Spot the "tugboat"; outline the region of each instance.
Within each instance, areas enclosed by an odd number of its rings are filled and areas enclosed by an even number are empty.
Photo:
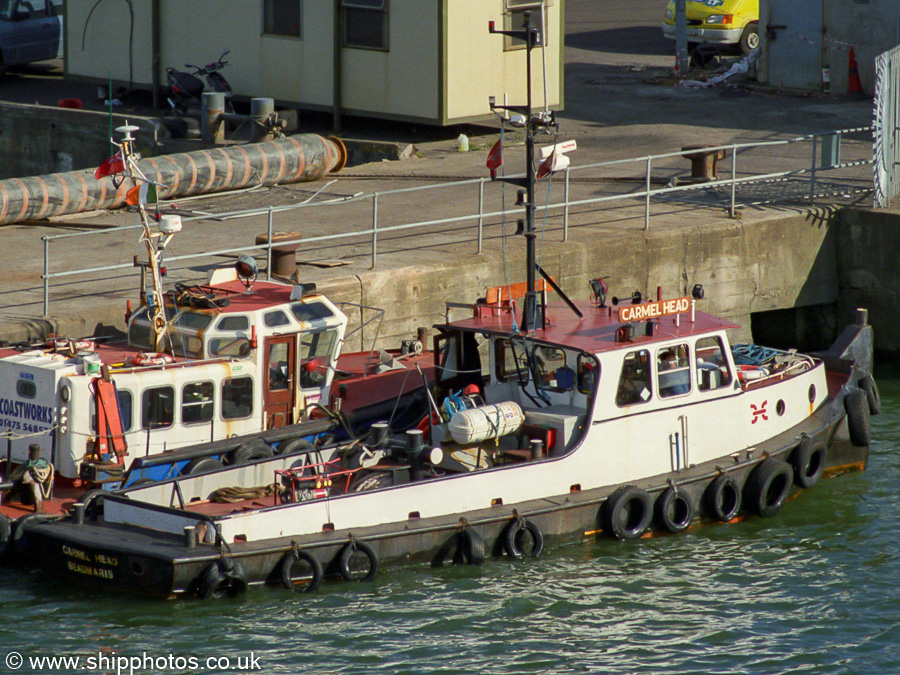
[[[792,491],[810,489],[826,474],[865,468],[870,438],[869,416],[879,409],[878,391],[871,374],[872,332],[863,309],[827,352],[817,354],[729,345],[728,331],[738,326],[698,310],[704,290],[648,302],[635,294],[624,302],[609,298],[607,281],[596,279],[590,284],[590,301],[574,302],[534,262],[534,131],[553,117],[533,114],[529,106],[510,109],[526,116],[526,275],[522,288],[506,287],[471,305],[469,317],[438,325],[434,343],[436,391],[427,428],[408,430],[403,439],[391,439],[385,424],[374,425],[366,438],[330,453],[312,451],[289,465],[266,460],[201,476],[173,477],[117,493],[94,493],[80,502],[65,520],[24,525],[29,548],[46,572],[78,584],[156,596],[239,594],[250,584],[280,583],[290,590],[311,591],[328,575],[366,581],[387,563],[481,564],[488,555],[537,556],[546,545],[601,535],[632,540],[652,531],[678,533],[700,522],[730,522],[745,514],[774,517]],[[527,12],[525,30],[501,32],[525,42],[529,50],[540,40]],[[562,302],[546,299],[551,289]],[[235,500],[221,500],[230,489]]]
[[[59,338],[0,350],[0,438],[6,437],[0,453],[5,478],[29,460],[29,446],[38,445],[40,453],[29,461],[53,465],[57,499],[43,504],[53,513],[89,486],[117,487],[130,460],[204,442],[290,427],[296,438],[308,435],[303,424],[312,417],[342,414],[354,433],[394,413],[393,427],[401,430],[417,422],[426,412],[425,384],[433,380],[433,358],[424,350],[424,333],[403,342],[403,349],[342,353],[349,336],[347,314],[310,284],[287,284],[257,280],[256,261],[242,255],[234,266],[212,270],[206,283],[190,287],[179,283],[169,292],[163,290],[165,248],[182,228],[180,216],[152,213],[143,196],[153,184],[139,171],[133,146],[135,127],[126,125],[116,130],[124,136],[112,163],[114,184],[129,179],[139,198],[135,206],[141,225],[141,305],[126,312],[127,342]],[[258,442],[252,450],[219,457],[227,462],[246,461],[267,453]],[[20,504],[0,505],[0,513],[13,519],[21,514]],[[355,306],[376,321],[380,310]],[[0,489],[13,487],[8,479]]]

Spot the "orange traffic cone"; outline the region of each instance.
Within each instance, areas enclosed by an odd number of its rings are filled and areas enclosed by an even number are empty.
[[[857,62],[855,58],[855,53],[853,47],[850,47],[849,52],[848,81],[848,93],[857,93],[863,91],[858,71]]]

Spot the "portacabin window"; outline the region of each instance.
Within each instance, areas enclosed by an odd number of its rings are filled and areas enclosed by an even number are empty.
[[[263,0],[263,34],[289,37],[302,38],[302,0]]]
[[[342,43],[344,47],[359,48],[388,51],[388,0],[342,0]]]
[[[625,354],[616,395],[616,405],[622,407],[644,403],[650,400],[652,395],[650,355],[648,350],[638,350]]]
[[[517,30],[523,30],[525,25],[525,11],[531,12],[532,27],[538,30],[533,46],[547,43],[543,28],[544,24],[544,4],[538,0],[506,0],[506,10],[504,14],[504,30],[510,31]],[[504,48],[506,51],[526,48],[525,40],[505,36]]]
[[[174,419],[174,406],[175,392],[173,386],[164,386],[146,389],[142,395],[142,429],[155,429],[172,427]]]

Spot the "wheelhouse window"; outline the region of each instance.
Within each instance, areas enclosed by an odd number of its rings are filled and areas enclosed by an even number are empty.
[[[290,380],[289,365],[289,344],[285,342],[277,342],[269,346],[268,365],[269,363],[268,386],[268,391],[283,391],[288,389]]]
[[[337,339],[337,333],[333,331],[320,331],[302,335],[300,341],[300,383],[303,388],[319,387],[324,383]]]
[[[388,51],[388,0],[342,0],[343,47],[348,47]]]
[[[131,391],[127,390],[120,390],[116,390],[121,426],[123,432],[127,432],[132,428],[133,420],[133,395]],[[96,428],[96,423],[92,423],[92,428]]]
[[[129,325],[128,340],[130,345],[150,351],[156,351],[153,342],[153,335],[151,327],[150,307],[139,309],[130,326]],[[170,307],[165,307],[165,312],[166,322],[171,321],[176,311]]]
[[[695,353],[697,372],[698,390],[703,391],[709,391],[732,384],[732,377],[720,338],[716,337],[706,337],[697,341],[695,345]]]
[[[181,417],[183,424],[188,425],[204,423],[212,420],[213,414],[214,384],[210,381],[185,384],[182,393],[182,406]]]
[[[650,358],[649,350],[638,350],[629,353],[625,356],[617,390],[616,399],[617,406],[622,407],[648,402],[651,398],[652,392]]]
[[[219,331],[244,331],[249,330],[250,324],[248,315],[229,315],[221,318],[214,328]]]
[[[249,418],[253,411],[253,381],[251,377],[243,376],[244,377],[228,378],[222,381],[222,418],[227,419]]]
[[[302,38],[302,0],[263,0],[263,34],[272,35],[287,37]]]
[[[142,429],[157,429],[171,427],[174,421],[174,407],[175,392],[173,386],[165,386],[146,389],[142,395]]]
[[[574,372],[566,364],[566,353],[560,348],[539,345],[534,347],[533,351],[535,365],[537,370],[539,387],[545,389],[559,392],[568,391],[574,387]]]
[[[274,310],[264,314],[263,319],[265,327],[276,327],[290,325],[290,320],[284,312],[280,310]]]
[[[665,398],[689,393],[691,389],[690,374],[690,357],[687,343],[661,348],[657,353],[657,366],[658,390],[660,397]]]
[[[530,379],[527,352],[523,342],[500,339],[495,342],[496,376],[499,381],[517,380],[521,382],[526,382]]]
[[[291,305],[291,309],[297,321],[301,322],[305,322],[329,318],[335,315],[328,306],[321,302],[298,302]]]
[[[579,354],[577,361],[576,381],[578,392],[590,395],[599,379],[600,371],[600,366],[594,357],[584,354]]]

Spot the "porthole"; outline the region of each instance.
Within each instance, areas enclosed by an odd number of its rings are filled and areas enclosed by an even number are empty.
[[[816,398],[816,394],[817,394],[815,385],[811,384],[809,388],[808,397],[811,404],[815,402]]]
[[[776,412],[778,416],[783,416],[785,411],[785,402],[781,399],[777,401],[776,406]]]

